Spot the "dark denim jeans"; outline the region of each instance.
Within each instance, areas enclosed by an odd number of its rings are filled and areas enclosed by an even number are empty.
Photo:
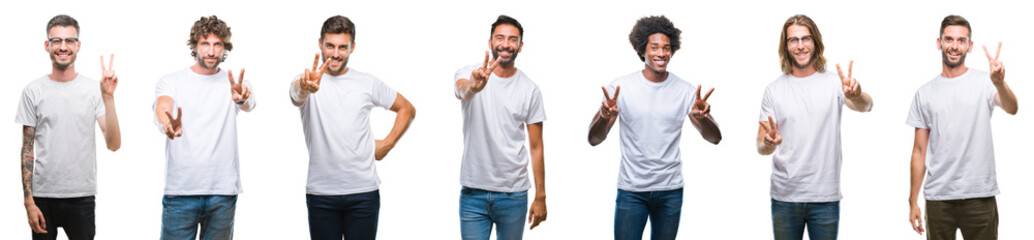
[[[46,226],[47,234],[32,233],[32,239],[37,240],[52,240],[57,238],[58,233],[57,228],[60,227],[64,229],[65,234],[69,240],[90,240],[94,239],[95,231],[95,196],[72,198],[50,198],[34,197],[35,203],[42,213]]]
[[[651,240],[675,240],[679,225],[683,200],[683,188],[673,190],[646,192],[632,192],[619,189],[617,194],[614,227],[614,235],[616,240],[641,240],[644,233],[645,226],[648,218],[651,224]]]
[[[522,239],[528,208],[527,191],[509,193],[503,192],[496,192],[472,188],[463,187],[461,191],[460,203],[461,237],[465,240],[489,240],[494,223],[497,228],[496,232],[497,240],[517,240]]]
[[[378,189],[370,192],[342,195],[306,195],[306,202],[308,210],[308,215],[310,238],[314,240],[339,240],[343,239],[354,240],[371,240],[376,239],[380,202]]]
[[[832,240],[837,239],[839,216],[839,201],[835,202],[803,203],[783,202],[772,199],[772,215],[774,235],[776,240],[798,240],[803,239],[804,230],[808,229],[809,239],[816,240]]]
[[[192,240],[197,238],[200,224],[200,240],[232,239],[235,211],[237,199],[236,195],[225,196],[217,195],[199,195],[183,196],[165,195],[162,202],[163,206],[161,240]]]

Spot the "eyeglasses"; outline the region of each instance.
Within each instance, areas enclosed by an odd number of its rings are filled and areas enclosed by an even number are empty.
[[[813,41],[813,37],[809,35],[810,36],[806,36],[799,38],[795,37],[791,38],[789,38],[786,40],[787,44],[791,46],[795,46],[799,43],[803,42],[804,43],[812,43]]]
[[[48,39],[48,42],[53,45],[57,45],[62,43],[63,42],[66,44],[70,45],[74,45],[78,42],[78,38],[74,37],[64,38],[55,37],[53,38]]]

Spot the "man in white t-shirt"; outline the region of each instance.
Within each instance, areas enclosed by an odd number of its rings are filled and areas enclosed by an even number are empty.
[[[842,151],[840,130],[841,126],[842,107],[846,105],[849,109],[860,112],[871,111],[872,100],[852,75],[853,60],[848,67],[846,77],[837,63],[838,76],[826,70],[826,61],[823,55],[824,47],[819,29],[812,19],[804,15],[796,15],[788,18],[782,29],[779,51],[783,75],[767,86],[762,100],[757,139],[757,151],[762,155],[772,154],[771,197],[772,220],[775,239],[802,239],[806,228],[810,239],[836,239],[839,225],[840,177]]]
[[[525,215],[532,229],[546,219],[544,154],[542,135],[543,122],[546,118],[541,91],[536,84],[526,75],[515,67],[515,60],[523,45],[523,28],[517,20],[501,14],[493,24],[488,42],[494,60],[490,62],[487,50],[482,66],[470,65],[457,71],[454,78],[455,96],[460,100],[463,116],[464,149],[461,167],[461,179],[460,214],[462,240],[488,240],[495,224],[498,240],[513,240],[522,238]],[[529,211],[528,204],[528,190],[530,186],[527,169],[529,149],[525,146],[525,126],[529,142],[536,192]]]
[[[596,146],[604,141],[613,125],[620,119],[621,127],[620,135],[621,155],[614,223],[614,239],[642,239],[647,219],[651,221],[651,239],[676,239],[681,213],[684,187],[680,143],[684,121],[688,118],[706,141],[717,145],[721,139],[720,130],[709,112],[711,107],[706,101],[714,89],[709,90],[704,97],[700,97],[700,86],[685,81],[666,70],[673,54],[681,47],[680,32],[665,16],[652,16],[639,19],[629,35],[629,39],[638,56],[644,63],[644,69],[618,78],[603,90],[605,99],[590,126],[588,138],[590,144]]]
[[[236,119],[239,111],[250,111],[256,107],[256,101],[251,92],[251,82],[243,80],[243,68],[235,80],[231,71],[222,69],[217,66],[225,60],[232,47],[230,27],[214,15],[197,20],[191,29],[188,45],[197,62],[190,67],[164,76],[156,83],[155,123],[166,136],[166,170],[163,206],[161,239],[194,239],[200,230],[201,239],[231,239],[237,196],[241,191],[238,161],[237,125]]]
[[[347,67],[350,54],[355,50],[355,25],[346,17],[338,15],[329,18],[324,22],[320,33],[319,44],[324,64],[319,68],[320,54],[316,54],[312,67],[292,81],[290,89],[290,98],[293,104],[299,108],[309,156],[309,167],[306,193],[310,238],[316,240],[371,240],[376,238],[380,202],[379,181],[374,160],[382,160],[395,145],[405,132],[415,115],[415,109],[407,99],[374,76]],[[397,113],[394,125],[385,138],[375,140],[370,125],[370,114],[373,107],[388,109]]]
[[[75,19],[66,15],[57,15],[48,22],[45,48],[52,62],[52,72],[30,83],[24,88],[15,121],[23,126],[23,143],[21,155],[22,179],[24,203],[33,239],[55,239],[58,234],[57,227],[63,228],[68,239],[93,239],[95,234],[95,197],[97,193],[95,123],[101,128],[108,150],[116,151],[120,148],[121,140],[113,93],[118,83],[109,59],[108,69],[104,65],[104,59],[101,55],[102,80],[99,82],[77,74],[74,64],[82,42],[78,40],[80,27]]]
[[[911,160],[910,222],[917,233],[921,234],[927,230],[928,239],[954,239],[959,229],[965,239],[997,239],[998,219],[996,197],[999,191],[996,181],[994,148],[992,142],[990,119],[995,106],[999,106],[1008,114],[1015,115],[1018,109],[1016,97],[1004,80],[1004,66],[998,58],[998,50],[993,57],[983,46],[990,65],[990,73],[968,68],[965,64],[966,55],[972,51],[973,44],[969,22],[961,16],[949,15],[942,20],[938,46],[942,53],[942,73],[918,89],[914,97],[906,124],[915,128],[914,147]],[[925,191],[927,228],[923,229],[918,197],[925,177]]]

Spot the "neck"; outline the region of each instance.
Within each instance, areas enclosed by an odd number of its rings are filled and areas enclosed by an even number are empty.
[[[78,76],[74,69],[74,64],[64,69],[60,69],[56,67],[52,67],[52,73],[47,76],[54,81],[61,82],[65,82],[73,80]]]
[[[802,78],[810,76],[816,72],[815,68],[810,64],[804,68],[800,68],[794,67],[791,72],[791,75],[798,78]]]
[[[200,63],[196,63],[190,67],[191,70],[196,73],[202,75],[210,75],[218,73],[220,70],[218,67],[213,69],[210,69],[202,67]]]
[[[343,70],[338,73],[332,73],[328,71],[326,72],[325,73],[332,76],[340,76],[345,74],[351,69],[346,66]]]
[[[642,72],[643,76],[649,81],[653,82],[658,83],[665,81],[668,77],[669,72],[665,71],[656,71],[652,69],[647,66]]]
[[[500,65],[492,72],[496,75],[501,78],[507,78],[511,77],[516,74],[517,70],[514,63],[512,63],[508,65]]]
[[[968,71],[968,67],[966,67],[964,63],[959,65],[955,67],[951,67],[943,63],[942,64],[942,71],[941,76],[947,78],[954,78],[962,75]]]

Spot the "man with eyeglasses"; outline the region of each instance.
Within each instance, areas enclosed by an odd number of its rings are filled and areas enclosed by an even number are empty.
[[[837,63],[838,75],[826,70],[826,60],[823,55],[824,47],[819,29],[812,19],[804,15],[795,15],[786,20],[782,30],[779,53],[783,75],[767,86],[762,100],[757,139],[757,151],[762,155],[772,155],[772,170],[770,191],[773,226],[775,239],[802,239],[806,228],[810,239],[836,239],[839,225],[840,177],[842,154],[840,127],[843,105],[857,112],[869,112],[873,102],[869,95],[861,90],[861,86],[852,74],[853,60],[848,66],[846,76]]]
[[[202,240],[232,238],[237,196],[241,191],[236,119],[240,111],[248,112],[254,109],[257,103],[251,92],[251,83],[243,79],[244,69],[240,70],[237,79],[233,75],[232,70],[219,68],[219,64],[226,60],[229,52],[233,48],[230,29],[224,21],[214,16],[202,17],[192,26],[187,44],[196,63],[185,69],[161,77],[156,85],[154,106],[155,122],[161,132],[167,136],[165,143],[166,172],[163,204],[161,239],[195,239],[199,232]]]
[[[920,234],[927,233],[928,239],[956,239],[956,233],[960,231],[964,239],[998,239],[998,209],[995,195],[999,194],[996,176],[994,147],[990,119],[996,105],[1009,114],[1014,116],[1018,110],[1017,98],[1004,80],[1005,72],[1003,63],[998,59],[1001,46],[999,41],[998,50],[992,57],[985,44],[983,49],[988,60],[990,72],[967,68],[965,64],[966,56],[974,46],[969,22],[959,15],[948,15],[942,21],[937,45],[942,54],[942,73],[916,91],[906,124],[915,128],[914,146],[911,158],[911,173],[909,202],[910,206],[909,220],[914,230]],[[926,230],[923,226],[921,210],[918,203],[919,191],[925,179],[924,195],[926,202]]]
[[[102,81],[98,82],[76,73],[75,63],[81,44],[78,39],[80,27],[75,19],[67,15],[57,15],[48,22],[45,49],[49,54],[52,62],[52,73],[30,83],[24,88],[15,121],[23,126],[23,143],[21,155],[23,194],[24,202],[33,239],[55,239],[58,234],[57,227],[63,228],[67,238],[73,240],[94,238],[95,233],[96,157],[94,124],[99,125],[109,150],[116,151],[121,147],[120,132],[113,94],[119,81],[111,67],[111,58],[106,69],[101,55]]]
[[[490,37],[488,43],[494,59],[490,62],[487,50],[483,64],[466,66],[455,73],[454,82],[454,94],[460,101],[463,117],[464,149],[461,166],[460,218],[462,240],[489,240],[494,224],[498,240],[522,240],[525,215],[532,230],[547,218],[542,131],[545,114],[542,95],[537,85],[526,75],[515,67],[515,60],[523,45],[523,28],[517,20],[501,14],[492,25]],[[529,149],[525,146],[525,126],[530,149],[536,191],[529,210],[528,205],[528,191],[531,187],[527,170]]]

